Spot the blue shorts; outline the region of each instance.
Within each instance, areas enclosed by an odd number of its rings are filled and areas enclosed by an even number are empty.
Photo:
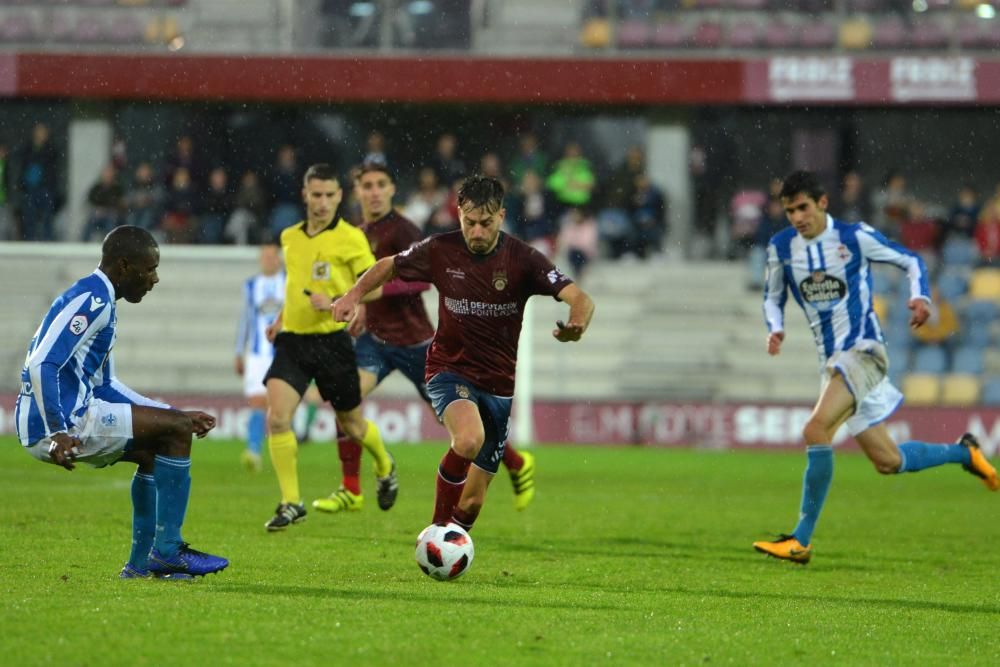
[[[378,384],[393,371],[397,370],[410,380],[425,401],[430,402],[424,379],[427,353],[429,342],[411,346],[396,346],[385,342],[366,332],[355,340],[355,352],[358,368],[376,376]]]
[[[469,400],[477,405],[484,429],[485,437],[483,444],[474,462],[476,466],[490,473],[495,474],[503,457],[505,445],[509,432],[509,421],[513,399],[490,394],[478,388],[457,374],[442,372],[435,375],[427,384],[427,390],[433,407],[439,419],[443,419],[444,412],[448,405],[457,400]]]

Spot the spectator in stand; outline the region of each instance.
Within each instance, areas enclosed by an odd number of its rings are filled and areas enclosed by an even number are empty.
[[[743,188],[736,192],[730,201],[730,242],[727,255],[729,259],[733,259],[746,257],[756,240],[757,231],[763,217],[768,197],[763,191],[753,188]]]
[[[10,201],[9,195],[11,191],[9,186],[10,170],[9,152],[7,145],[0,142],[0,241],[6,241],[14,239],[16,235],[16,231],[14,228],[14,220],[11,214],[9,205]]]
[[[581,146],[575,142],[569,142],[565,148],[563,158],[557,162],[547,180],[546,185],[554,194],[558,203],[563,207],[589,206],[596,181],[590,162],[583,156]]]
[[[197,194],[191,179],[189,171],[183,167],[175,169],[171,186],[166,193],[163,219],[161,227],[168,243],[192,243],[198,236],[198,222],[195,216]]]
[[[157,229],[162,218],[162,207],[165,195],[164,190],[160,184],[156,182],[153,168],[149,162],[141,162],[135,169],[132,186],[126,191],[124,199],[126,224],[136,226],[151,232]]]
[[[541,252],[551,260],[555,253],[555,242],[558,229],[555,208],[551,195],[544,190],[542,181],[539,175],[532,171],[527,171],[514,194],[506,196],[508,201],[506,220],[511,226],[511,233]]]
[[[667,229],[667,201],[664,194],[650,179],[647,173],[640,173],[635,178],[635,187],[633,197],[632,215],[633,227],[635,235],[635,252],[642,260],[653,254],[660,254],[663,249],[663,242]]]
[[[448,192],[444,203],[433,212],[424,229],[425,237],[457,230],[460,228],[458,213],[457,193],[462,183],[462,178],[453,182],[451,188]]]
[[[844,175],[838,205],[839,214],[838,219],[848,223],[870,222],[871,216],[871,210],[869,204],[870,199],[865,189],[863,180],[857,171],[851,170]]]
[[[433,214],[446,202],[448,195],[448,190],[440,185],[436,171],[432,167],[426,166],[419,170],[417,189],[410,194],[402,211],[403,216],[414,222],[420,229],[424,230]]]
[[[627,215],[631,214],[635,201],[637,177],[645,173],[646,169],[644,151],[638,146],[632,146],[627,150],[624,161],[611,175],[606,184],[604,197],[605,207],[624,211]]]
[[[115,168],[111,163],[103,167],[100,173],[98,181],[91,187],[88,193],[87,201],[91,209],[82,237],[83,241],[103,240],[107,233],[120,224],[124,208],[124,191],[118,181],[118,175]]]
[[[920,201],[913,199],[909,203],[907,216],[900,226],[899,231],[900,242],[905,247],[920,254],[926,260],[933,259],[937,251],[941,228],[941,224],[928,214],[926,205]]]
[[[238,245],[269,241],[265,232],[264,223],[267,213],[267,196],[260,184],[256,173],[252,171],[246,171],[243,175],[234,201],[235,209],[226,225],[225,233],[227,238]]]
[[[982,208],[975,188],[967,184],[961,187],[957,194],[956,200],[950,211],[944,232],[946,239],[953,237],[968,239],[974,237],[976,225]]]
[[[233,211],[233,199],[229,189],[228,175],[224,167],[216,167],[209,174],[208,186],[200,198],[199,215],[199,222],[200,242],[208,244],[218,244],[223,242],[225,227]]]
[[[480,164],[479,173],[484,176],[497,179],[504,186],[505,192],[509,193],[510,185],[506,177],[503,172],[501,162],[499,156],[494,152],[487,152],[480,158]]]
[[[974,234],[980,257],[981,263],[992,266],[996,265],[1000,259],[1000,197],[994,197],[985,204],[980,215]]]
[[[770,195],[765,207],[757,229],[753,245],[748,256],[748,268],[749,272],[748,289],[759,290],[763,288],[766,263],[766,249],[770,239],[788,224],[784,208],[780,199],[780,190],[783,183],[780,179],[774,179],[769,189]]]
[[[528,132],[519,136],[519,149],[517,155],[511,160],[510,167],[511,182],[515,184],[521,183],[526,172],[532,171],[539,175],[548,174],[548,157],[539,149],[537,137],[534,133]]]
[[[58,156],[50,141],[50,132],[48,126],[43,123],[37,123],[33,129],[31,140],[21,147],[18,156],[19,171],[17,179],[21,222],[20,228],[23,240],[54,241],[53,219],[58,208],[59,189]]]
[[[457,155],[457,139],[453,133],[444,133],[438,139],[434,156],[432,158],[431,165],[437,173],[439,182],[453,185],[457,179],[463,178],[466,174],[466,165]]]
[[[596,219],[584,209],[578,208],[570,208],[566,213],[560,225],[557,244],[559,254],[565,253],[572,269],[573,278],[579,282],[582,278],[586,268],[598,255],[598,227]]]
[[[890,239],[899,239],[900,227],[908,217],[910,196],[906,188],[906,179],[902,174],[896,171],[890,171],[884,179],[882,188],[874,194],[872,201],[872,216],[871,225]]]
[[[174,175],[180,168],[187,170],[189,179],[194,183],[200,183],[203,175],[203,167],[197,157],[193,140],[189,135],[183,135],[177,140],[174,151],[166,158],[163,175],[165,184],[169,189],[174,182]]]
[[[370,163],[375,163],[388,166],[389,162],[385,148],[385,137],[379,130],[374,130],[368,134],[366,141],[366,152],[362,162],[363,164]]]
[[[290,145],[284,145],[278,149],[276,164],[270,175],[270,192],[272,203],[269,226],[272,238],[278,239],[283,229],[302,221],[301,200],[301,181],[295,148]]]

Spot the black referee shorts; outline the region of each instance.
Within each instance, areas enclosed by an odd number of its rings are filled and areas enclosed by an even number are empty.
[[[311,381],[315,380],[320,395],[338,411],[349,411],[360,405],[361,397],[355,353],[351,337],[344,329],[330,334],[300,334],[281,332],[274,341],[275,353],[272,363],[264,379],[264,384],[273,377],[285,381],[301,395],[305,393]]]

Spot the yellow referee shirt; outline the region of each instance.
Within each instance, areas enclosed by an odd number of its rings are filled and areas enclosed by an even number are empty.
[[[321,334],[335,332],[345,328],[348,324],[335,321],[330,310],[318,311],[313,308],[305,291],[325,294],[333,298],[343,295],[353,286],[359,276],[373,265],[376,260],[364,232],[340,218],[313,237],[308,236],[306,221],[284,229],[280,237],[286,269],[286,287],[282,331],[300,334]]]

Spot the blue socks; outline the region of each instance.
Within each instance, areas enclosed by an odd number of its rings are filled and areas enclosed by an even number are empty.
[[[132,547],[128,563],[137,571],[144,572],[148,569],[148,556],[154,540],[156,524],[157,497],[154,476],[137,472],[132,479],[131,492],[133,508],[132,535]]]
[[[917,441],[908,441],[898,446],[902,460],[898,473],[909,472],[915,472],[925,469],[949,463],[960,463],[966,465],[971,464],[971,457],[968,449],[958,444],[934,444]]]
[[[811,542],[811,538],[824,503],[833,476],[833,451],[830,445],[807,446],[808,461],[803,482],[803,490],[799,521],[793,532],[794,537],[804,546],[808,546]]]
[[[155,459],[155,467],[154,476],[157,494],[156,513],[156,526],[154,546],[160,554],[168,558],[174,556],[182,545],[181,530],[186,512],[190,489],[190,458],[180,458],[157,455]]]
[[[247,449],[255,454],[260,455],[265,435],[265,410],[253,410],[250,415],[247,430]]]

